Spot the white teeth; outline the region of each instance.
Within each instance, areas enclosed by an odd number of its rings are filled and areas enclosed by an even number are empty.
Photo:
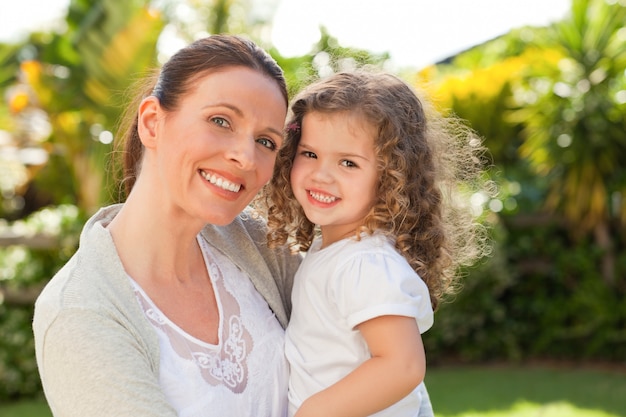
[[[233,192],[238,192],[242,186],[240,184],[236,184],[229,181],[221,177],[219,177],[214,174],[210,174],[200,170],[202,177],[211,183],[225,190]]]
[[[314,199],[321,202],[326,203],[330,203],[334,202],[337,198],[336,197],[323,194],[310,191],[309,192],[310,196]]]

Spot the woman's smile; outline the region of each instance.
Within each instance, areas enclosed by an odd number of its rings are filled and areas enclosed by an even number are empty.
[[[239,192],[242,187],[242,184],[235,183],[223,177],[219,176],[214,173],[207,172],[202,170],[199,170],[201,176],[206,180],[212,184],[224,190],[229,191],[235,193]]]

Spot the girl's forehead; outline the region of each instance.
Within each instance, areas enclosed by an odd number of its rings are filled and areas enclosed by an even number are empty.
[[[303,118],[303,125],[308,120],[314,120],[318,122],[324,121],[333,124],[346,126],[351,131],[370,134],[375,134],[377,130],[376,126],[361,112],[355,109],[356,110],[324,111],[318,111],[316,110],[306,113]]]
[[[315,112],[306,115],[303,119],[301,138],[299,144],[313,149],[317,152],[344,154],[361,154],[371,160],[375,152],[376,132],[372,127],[363,117],[346,112]]]

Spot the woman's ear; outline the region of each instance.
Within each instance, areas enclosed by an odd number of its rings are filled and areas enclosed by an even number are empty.
[[[156,145],[158,128],[157,130],[159,107],[159,99],[153,96],[148,96],[141,101],[138,111],[138,121],[137,130],[142,143],[147,148],[154,148]]]

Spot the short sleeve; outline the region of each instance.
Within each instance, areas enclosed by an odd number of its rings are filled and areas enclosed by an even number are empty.
[[[422,334],[432,326],[434,317],[427,286],[401,255],[382,250],[377,252],[369,251],[357,254],[342,264],[336,271],[329,287],[329,293],[340,313],[352,328],[370,319],[386,315],[395,315],[406,316],[415,318]]]

